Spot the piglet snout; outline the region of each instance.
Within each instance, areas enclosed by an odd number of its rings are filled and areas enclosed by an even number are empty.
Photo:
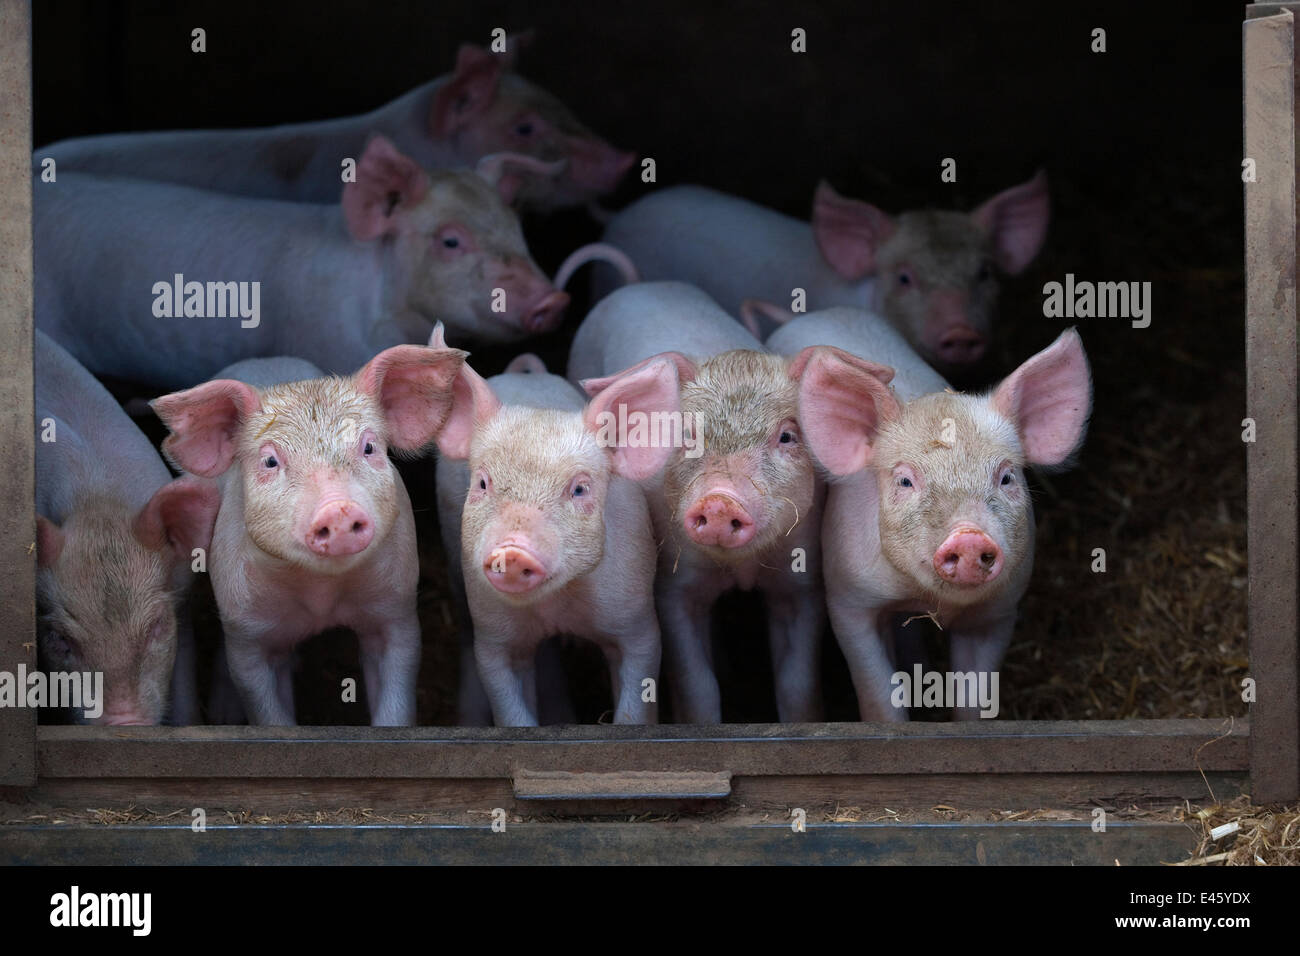
[[[975,363],[983,356],[987,344],[985,338],[968,325],[959,325],[949,329],[940,338],[935,349],[937,358],[942,362],[949,365],[966,365]]]
[[[743,546],[755,536],[756,523],[742,504],[730,495],[712,492],[697,500],[687,511],[683,523],[687,534],[697,543],[706,546],[733,548]]]
[[[523,324],[530,333],[538,334],[548,332],[557,327],[569,302],[569,295],[561,291],[551,291],[525,310]]]
[[[547,579],[546,569],[539,559],[525,548],[515,544],[505,544],[494,549],[483,564],[484,573],[491,584],[503,593],[520,594],[535,589]]]
[[[935,571],[944,580],[959,587],[974,587],[993,581],[1002,569],[1002,553],[996,544],[984,532],[973,529],[960,529],[953,532],[936,551],[933,560]]]
[[[359,553],[368,546],[374,535],[373,523],[364,509],[358,504],[349,500],[334,500],[321,505],[313,516],[307,536],[306,543],[310,550],[321,556],[344,556]]]

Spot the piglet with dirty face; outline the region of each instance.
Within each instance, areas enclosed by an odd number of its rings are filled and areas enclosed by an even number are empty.
[[[225,635],[229,668],[251,723],[291,725],[295,723],[289,654],[299,642],[330,627],[348,627],[358,635],[373,725],[409,725],[415,720],[415,686],[420,654],[420,631],[416,611],[418,564],[414,521],[407,492],[387,453],[414,452],[431,443],[451,409],[451,387],[466,355],[461,350],[405,345],[383,351],[352,377],[319,377],[258,387],[236,378],[222,378],[154,400],[153,406],[172,432],[162,448],[176,465],[194,474],[220,479],[222,497],[208,563]]]

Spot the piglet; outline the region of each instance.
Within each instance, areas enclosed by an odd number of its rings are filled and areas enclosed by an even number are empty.
[[[225,637],[229,671],[252,724],[294,724],[290,651],[306,638],[332,627],[348,627],[358,635],[372,725],[409,726],[415,719],[415,685],[420,656],[420,630],[416,610],[418,563],[414,521],[408,494],[387,453],[415,452],[432,442],[451,408],[451,387],[466,355],[461,350],[405,345],[383,351],[351,377],[321,377],[278,383],[281,374],[297,378],[308,370],[300,362],[233,369],[260,384],[225,377],[157,399],[151,404],[171,431],[162,450],[180,469],[220,480],[221,499],[208,563]]]
[[[74,712],[74,720],[110,724],[194,724],[199,718],[194,682],[193,638],[185,598],[190,585],[192,549],[208,547],[219,500],[215,484],[191,477],[174,480],[152,445],[97,380],[50,338],[36,331],[35,358],[38,650],[45,671],[102,673],[104,684],[99,716]]]
[[[614,148],[581,124],[563,103],[513,71],[519,38],[509,37],[506,52],[496,53],[469,43],[461,46],[452,72],[420,86],[369,113],[335,119],[251,129],[191,130],[103,135],[61,141],[34,151],[34,164],[54,158],[59,175],[73,171],[172,183],[249,197],[327,203],[336,197],[344,158],[358,158],[368,137],[379,132],[426,169],[448,169],[473,165],[484,156],[506,152],[522,153],[544,161],[565,160],[563,175],[530,178],[516,198],[534,209],[579,205],[613,189],[635,160],[634,154]]]
[[[1070,328],[985,395],[959,394],[945,389],[917,355],[908,356],[896,333],[879,316],[845,316],[832,311],[796,319],[769,339],[769,346],[795,355],[801,366],[800,411],[810,449],[832,475],[823,530],[827,599],[833,628],[849,665],[863,720],[906,720],[905,697],[896,699],[890,645],[892,615],[902,612],[929,616],[950,635],[950,671],[976,677],[987,689],[1011,638],[1019,600],[1027,589],[1033,564],[1034,522],[1025,467],[1063,468],[1082,441],[1091,405],[1090,371],[1079,336]],[[874,369],[876,361],[887,360],[897,369],[892,392]],[[968,705],[957,710],[959,719],[977,716],[982,708]]]
[[[715,298],[728,312],[739,313],[744,299],[759,299],[790,307],[794,288],[804,289],[809,311],[838,305],[871,308],[895,325],[914,349],[936,366],[958,370],[982,358],[991,332],[997,293],[996,270],[1013,275],[1028,267],[1045,239],[1049,213],[1047,176],[1040,171],[1033,179],[995,195],[969,214],[953,211],[911,211],[893,216],[868,203],[842,196],[823,181],[816,190],[810,224],[747,201],[698,186],[680,186],[656,191],[615,215],[605,230],[604,241],[628,253],[644,280],[677,279],[695,284]],[[600,274],[597,289],[605,292],[618,282],[607,267]]]
[[[382,137],[376,137],[360,158],[355,181],[342,186],[340,203],[330,206],[238,198],[165,184],[64,174],[54,183],[34,184],[35,310],[37,324],[95,373],[165,388],[186,388],[236,361],[259,356],[295,355],[330,373],[350,373],[387,346],[426,341],[436,320],[477,341],[511,341],[550,330],[558,324],[569,298],[550,283],[528,253],[518,218],[505,202],[520,185],[519,172],[539,169],[529,157],[493,156],[478,170],[426,172]]]
[[[721,719],[721,694],[712,663],[711,636],[712,607],[720,595],[733,588],[761,591],[766,599],[778,716],[784,722],[820,720],[820,639],[825,613],[821,594],[820,519],[823,494],[797,415],[800,366],[769,352],[705,293],[679,282],[653,282],[623,287],[600,302],[579,328],[570,353],[569,377],[599,396],[611,373],[662,354],[677,363],[684,431],[682,447],[675,450],[664,471],[644,484],[660,547],[656,594],[676,720],[693,723],[718,723]]]
[[[609,660],[615,723],[655,723],[661,640],[653,600],[655,556],[649,513],[637,483],[658,471],[672,449],[627,439],[616,424],[678,413],[676,365],[665,358],[616,377],[589,403],[567,382],[537,367],[484,380],[466,364],[459,373],[452,412],[439,437],[438,500],[443,529],[460,529],[461,577],[473,622],[473,656],[497,726],[534,726],[540,721],[534,656],[539,643],[553,634],[570,634],[596,641]]]

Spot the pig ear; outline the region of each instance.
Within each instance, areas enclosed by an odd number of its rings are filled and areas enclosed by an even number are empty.
[[[516,69],[520,52],[534,44],[536,34],[534,29],[530,28],[519,32],[507,34],[506,39],[506,50],[500,56],[507,71]]]
[[[883,384],[891,382],[895,375],[895,370],[891,367],[877,363],[838,349],[833,350],[839,354],[839,358],[861,371],[877,379]],[[808,347],[795,355],[787,365],[787,373],[792,380],[800,381],[804,374],[808,363],[816,351],[816,347]]]
[[[509,206],[513,203],[519,191],[529,178],[553,179],[563,173],[569,161],[563,158],[548,162],[520,153],[502,152],[483,156],[476,165],[476,172],[496,189],[502,201]]]
[[[385,415],[390,447],[400,451],[416,451],[434,440],[447,418],[452,402],[452,385],[468,354],[464,350],[399,344],[379,353],[358,372],[355,379],[358,389],[377,400]]]
[[[689,359],[677,352],[664,352],[646,359],[615,375],[582,380],[579,384],[589,397],[595,397],[620,376],[645,367],[661,359],[669,360],[675,365],[679,385],[683,385],[694,380],[698,372],[697,366]]]
[[[139,542],[154,551],[170,546],[181,559],[188,560],[194,548],[210,548],[213,530],[221,499],[217,484],[210,480],[187,476],[175,480],[160,488],[134,519],[132,525],[132,533]]]
[[[812,452],[832,475],[849,475],[866,468],[873,459],[875,441],[881,426],[898,416],[899,406],[887,385],[873,370],[884,368],[832,347],[815,346],[803,350],[791,364],[799,369],[799,422]]]
[[[65,535],[61,528],[45,517],[38,514],[36,518],[37,532],[37,560],[39,568],[48,569],[57,563],[65,542]]]
[[[1028,359],[996,388],[991,398],[994,409],[1014,423],[1029,463],[1048,468],[1065,464],[1082,441],[1091,407],[1091,385],[1089,365],[1078,333],[1072,328],[1062,333],[1052,345]]]
[[[471,44],[465,44],[460,47],[454,72],[435,95],[429,118],[430,129],[435,140],[447,138],[488,107],[496,98],[503,72],[513,64],[513,54],[498,55]],[[507,52],[511,45],[508,39]]]
[[[638,482],[651,477],[665,464],[674,449],[666,443],[651,441],[647,447],[634,447],[621,441],[622,436],[609,434],[611,422],[626,421],[636,414],[649,416],[654,413],[675,413],[680,411],[679,383],[676,363],[668,352],[639,364],[612,378],[587,405],[583,418],[585,429],[607,440],[611,447],[614,473]],[[620,407],[627,409],[624,415],[620,413]]]
[[[468,458],[473,435],[476,429],[491,419],[501,409],[501,402],[488,384],[468,363],[463,363],[453,385],[450,413],[437,437],[438,446],[442,454],[449,459],[463,460]]]
[[[262,407],[257,390],[243,382],[228,379],[211,381],[187,390],[163,396],[153,400],[150,405],[172,433],[163,442],[162,451],[178,469],[206,477],[215,477],[226,471],[234,460],[238,431],[241,423]]]
[[[989,235],[993,245],[995,261],[1002,271],[1014,275],[1026,268],[1039,252],[1045,240],[1049,217],[1049,193],[1046,172],[1041,170],[1029,181],[1010,188],[988,200],[971,214],[976,224]]]
[[[854,282],[876,272],[876,256],[880,246],[895,232],[896,224],[892,217],[869,203],[840,196],[827,182],[821,181],[815,193],[812,221],[815,240],[823,256],[842,277]]]
[[[357,165],[356,180],[345,184],[342,196],[342,209],[350,235],[359,241],[370,241],[396,231],[397,225],[393,213],[398,206],[410,206],[418,202],[427,194],[429,186],[427,176],[417,163],[401,152],[393,143],[383,136],[374,136],[367,145]]]

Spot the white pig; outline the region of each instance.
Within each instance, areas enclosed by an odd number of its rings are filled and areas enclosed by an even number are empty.
[[[558,322],[569,297],[555,289],[530,258],[518,220],[486,178],[469,171],[425,172],[382,137],[368,144],[354,181],[342,187],[342,204],[331,206],[237,198],[172,185],[62,174],[56,183],[35,183],[36,323],[94,372],[166,388],[184,387],[209,378],[222,367],[245,358],[282,354],[301,356],[329,373],[349,373],[386,346],[428,339],[434,320],[443,320],[469,338],[501,342],[548,330]],[[509,168],[531,161],[496,158],[483,166],[500,187]]]
[[[1063,468],[1082,441],[1091,405],[1090,371],[1081,342],[1073,328],[1024,363],[991,392],[979,395],[952,393],[880,317],[839,309],[797,318],[769,338],[768,345],[805,363],[800,389],[800,411],[810,449],[836,479],[829,486],[823,535],[827,598],[832,625],[851,672],[862,720],[907,720],[906,683],[892,681],[897,663],[891,654],[891,618],[899,612],[927,615],[949,634],[951,673],[975,676],[988,689],[1013,633],[1018,603],[1028,586],[1033,563],[1034,523],[1025,467]],[[892,390],[878,377],[875,362],[888,362],[896,370]],[[957,718],[978,717],[981,706],[956,707]],[[974,690],[969,678],[960,678],[966,694]]]
[[[798,368],[768,351],[702,291],[681,283],[657,282],[623,287],[599,303],[579,328],[570,354],[569,377],[597,395],[606,375],[662,353],[677,362],[686,435],[664,472],[644,484],[660,546],[656,596],[676,719],[692,723],[719,723],[722,698],[711,660],[711,610],[719,595],[732,588],[762,591],[766,600],[778,715],[783,722],[820,720],[820,638],[824,620],[819,545],[823,491],[803,439],[797,412]]]
[[[381,352],[352,377],[320,377],[260,387],[233,378],[217,379],[151,403],[171,431],[162,448],[174,463],[192,473],[220,479],[221,500],[208,562],[224,632],[230,673],[252,724],[294,724],[290,651],[306,638],[332,627],[348,627],[358,635],[372,725],[409,726],[415,719],[415,687],[420,655],[420,630],[416,610],[418,563],[414,520],[405,487],[387,452],[413,452],[429,444],[449,413],[452,384],[466,353],[405,344]],[[301,374],[302,366],[242,368],[257,381],[270,382],[284,374]]]
[[[600,644],[609,663],[615,723],[654,723],[658,717],[654,687],[659,680],[660,638],[653,597],[655,558],[650,517],[638,482],[660,469],[672,448],[629,441],[608,425],[606,417],[672,415],[679,409],[676,365],[665,358],[616,377],[589,403],[565,380],[535,368],[530,374],[508,373],[484,382],[467,364],[461,371],[453,410],[439,438],[438,488],[439,510],[444,529],[460,529],[461,577],[474,624],[474,656],[497,726],[532,726],[540,723],[534,657],[539,642],[554,634],[573,634]]]
[[[997,293],[994,268],[1013,275],[1023,270],[1037,254],[1045,238],[1049,211],[1047,177],[1042,173],[991,198],[972,213],[926,210],[892,216],[867,203],[840,196],[824,181],[817,187],[810,224],[751,202],[698,186],[679,186],[656,191],[615,215],[605,230],[604,241],[627,252],[644,280],[674,279],[691,282],[710,294],[728,311],[738,315],[745,299],[759,299],[790,306],[795,288],[804,290],[809,311],[838,305],[870,308],[889,319],[919,354],[939,366],[957,368],[975,363],[986,350]],[[598,291],[617,284],[605,267],[599,272]]]
[[[191,549],[208,547],[218,503],[216,486],[196,478],[173,478],[155,449],[97,380],[52,340],[37,330],[35,340],[36,478],[39,650],[46,671],[101,673],[105,684],[98,717],[74,712],[74,719],[111,724],[195,724],[199,718],[194,682],[193,637],[185,598],[191,582]]]
[[[337,195],[343,160],[358,158],[370,134],[381,133],[426,169],[448,169],[475,164],[482,156],[515,151],[546,161],[566,160],[564,173],[557,177],[529,177],[518,199],[540,209],[579,204],[614,189],[636,156],[617,150],[585,128],[559,100],[512,72],[516,42],[511,38],[509,54],[496,54],[469,44],[461,46],[454,72],[417,88],[370,113],[330,120],[251,129],[195,130],[104,135],[65,140],[34,151],[34,166],[54,158],[58,175],[73,171],[174,183],[243,196],[304,202],[331,202]]]

